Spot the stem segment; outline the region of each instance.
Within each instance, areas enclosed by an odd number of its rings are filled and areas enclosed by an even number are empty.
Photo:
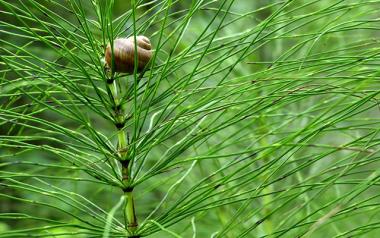
[[[125,216],[127,219],[127,225],[129,229],[132,233],[135,232],[138,226],[136,214],[135,209],[133,196],[133,192],[131,190],[130,192],[126,192],[124,193],[126,201],[125,208],[124,207]]]

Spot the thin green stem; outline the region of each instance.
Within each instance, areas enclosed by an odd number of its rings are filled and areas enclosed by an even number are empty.
[[[130,231],[133,233],[135,232],[138,226],[134,202],[133,193],[132,191],[128,191],[124,193],[125,199],[126,201],[124,209],[124,215],[126,218],[126,224]]]
[[[127,149],[128,147],[126,137],[125,131],[123,129],[119,129],[117,134],[118,136],[118,149],[120,156],[121,160],[127,160],[127,154],[128,150]]]
[[[132,234],[136,231],[138,226],[134,204],[133,194],[132,192],[133,188],[131,188],[130,183],[129,173],[128,169],[130,161],[128,157],[128,142],[126,138],[126,133],[124,128],[125,122],[125,113],[123,107],[123,103],[121,99],[123,95],[119,90],[116,82],[113,79],[112,83],[107,84],[111,93],[110,97],[112,98],[113,103],[114,117],[114,121],[116,129],[117,129],[119,162],[121,163],[121,169],[123,188],[125,199],[125,203],[123,209],[125,225],[125,229],[129,230]]]

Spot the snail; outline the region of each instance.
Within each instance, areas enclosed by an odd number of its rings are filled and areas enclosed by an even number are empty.
[[[134,41],[134,36],[127,38],[118,38],[113,41],[114,67],[114,72],[120,72],[133,74],[134,70],[134,54],[135,50]],[[150,40],[144,36],[136,36],[137,50],[137,60],[138,64],[137,68],[137,72],[141,72],[149,62],[152,56]],[[110,43],[106,46],[105,57],[105,62],[108,67],[111,68],[112,62],[112,52]]]

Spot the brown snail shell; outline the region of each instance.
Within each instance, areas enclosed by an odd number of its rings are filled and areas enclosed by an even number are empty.
[[[134,36],[127,38],[118,38],[113,41],[114,65],[114,71],[117,72],[130,73],[132,74],[134,70],[134,54],[135,50],[134,41]],[[143,36],[136,36],[137,50],[137,59],[138,61],[137,72],[141,72],[149,62],[152,56],[151,45],[150,41],[147,37]],[[105,60],[108,67],[111,68],[112,64],[112,55],[111,46],[109,43],[106,48],[105,55]]]

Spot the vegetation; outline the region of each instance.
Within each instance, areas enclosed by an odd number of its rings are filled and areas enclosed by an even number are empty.
[[[190,1],[168,0],[157,1],[71,0],[0,0],[0,237],[186,237],[238,238],[250,237],[378,237],[380,222],[379,104],[380,84],[380,1],[376,0],[194,0]],[[106,45],[117,37],[149,36],[154,51],[150,64],[142,73],[111,73],[103,63]]]

